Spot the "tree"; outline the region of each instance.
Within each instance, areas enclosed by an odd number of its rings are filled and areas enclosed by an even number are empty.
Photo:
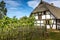
[[[6,6],[4,1],[1,1],[0,4],[0,18],[3,18],[3,16],[6,16],[7,10],[8,9],[4,6]]]
[[[34,16],[29,17],[25,16],[23,17],[19,20],[20,22],[21,27],[22,26],[26,26],[24,27],[29,26],[34,26],[34,20],[35,20]]]

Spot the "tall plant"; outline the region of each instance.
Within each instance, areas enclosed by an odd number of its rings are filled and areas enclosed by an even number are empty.
[[[21,18],[20,21],[20,25],[25,26],[33,26],[34,24],[34,20],[35,20],[34,16],[29,17],[25,16]]]

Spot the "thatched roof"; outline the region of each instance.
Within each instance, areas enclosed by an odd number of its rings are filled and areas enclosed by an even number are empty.
[[[57,7],[46,2],[42,1],[33,11],[31,14],[34,13],[44,11],[48,10],[58,19],[60,19],[60,8]]]

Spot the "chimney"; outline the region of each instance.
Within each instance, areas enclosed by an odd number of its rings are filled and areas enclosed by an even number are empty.
[[[51,3],[52,6],[55,4]]]

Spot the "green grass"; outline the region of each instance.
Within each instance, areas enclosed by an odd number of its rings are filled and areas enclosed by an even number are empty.
[[[50,32],[49,35],[50,36],[46,39],[49,40],[60,40],[60,32]]]

